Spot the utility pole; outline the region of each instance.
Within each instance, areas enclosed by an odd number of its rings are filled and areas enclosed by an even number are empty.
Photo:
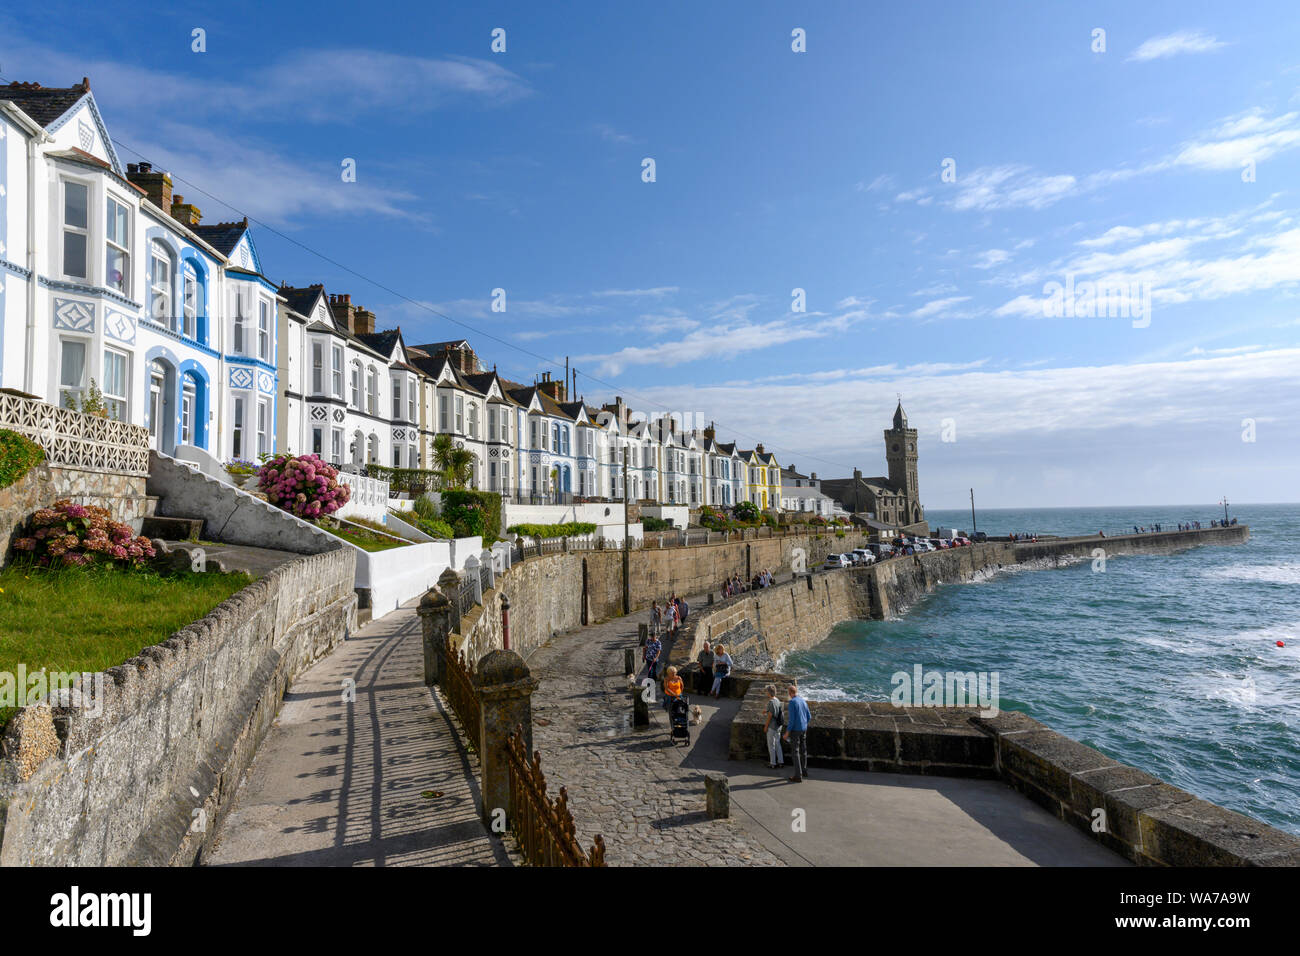
[[[628,457],[628,449],[626,444],[623,448],[622,473],[624,514],[624,532],[622,565],[623,579],[623,613],[627,616],[630,612],[630,581],[629,577],[630,565],[629,519],[628,512],[628,477],[627,473]]]
[[[970,491],[972,522],[972,535],[977,531],[975,515],[975,508],[974,504],[973,487]]]

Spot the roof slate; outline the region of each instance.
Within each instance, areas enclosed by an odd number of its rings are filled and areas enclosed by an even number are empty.
[[[72,108],[90,90],[88,78],[84,78],[81,84],[68,88],[45,88],[36,83],[13,82],[0,88],[0,100],[10,100],[43,128],[48,127]]]

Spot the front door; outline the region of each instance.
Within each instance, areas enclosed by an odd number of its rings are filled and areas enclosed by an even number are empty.
[[[163,450],[160,442],[161,426],[164,404],[163,399],[164,377],[161,373],[153,372],[150,377],[149,424],[150,444],[153,449],[159,451]]]

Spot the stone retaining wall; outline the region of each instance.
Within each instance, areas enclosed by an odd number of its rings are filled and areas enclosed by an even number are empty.
[[[0,567],[4,564],[13,544],[33,512],[66,498],[78,504],[103,507],[110,511],[115,519],[130,524],[136,533],[140,532],[142,520],[149,512],[151,503],[145,492],[144,476],[87,471],[82,469],[43,463],[34,467],[14,484],[0,490]]]
[[[29,706],[11,720],[0,751],[0,865],[190,865],[202,854],[294,677],[345,639],[355,629],[354,558],[350,549],[337,549],[296,559],[273,570],[167,640],[104,672],[101,713]]]
[[[977,709],[897,707],[885,702],[813,702],[808,744],[809,766],[846,769],[999,779],[1112,850],[1141,865],[1198,866],[1300,866],[1300,839],[1276,828],[1208,802],[1053,731],[1023,713],[1007,712],[986,719]],[[729,756],[733,759],[767,759],[763,730],[765,694],[757,680],[750,686],[731,728]]]

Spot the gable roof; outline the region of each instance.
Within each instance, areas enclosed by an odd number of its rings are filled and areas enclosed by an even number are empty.
[[[0,100],[10,100],[43,128],[48,127],[75,106],[90,90],[88,78],[83,77],[81,84],[68,88],[43,88],[39,83],[13,82],[0,88]]]
[[[388,357],[392,356],[395,347],[401,339],[400,328],[396,329],[370,333],[357,333],[354,337],[374,350],[383,354]]]
[[[241,222],[234,222],[211,224],[200,224],[192,227],[197,234],[224,255],[229,256],[249,228],[248,220],[246,216]],[[317,288],[315,285],[307,288]]]
[[[314,310],[314,306],[319,298],[324,295],[324,284],[315,284],[304,287],[291,287],[282,284],[278,290],[279,295],[285,298],[289,308],[300,315],[309,318]]]

